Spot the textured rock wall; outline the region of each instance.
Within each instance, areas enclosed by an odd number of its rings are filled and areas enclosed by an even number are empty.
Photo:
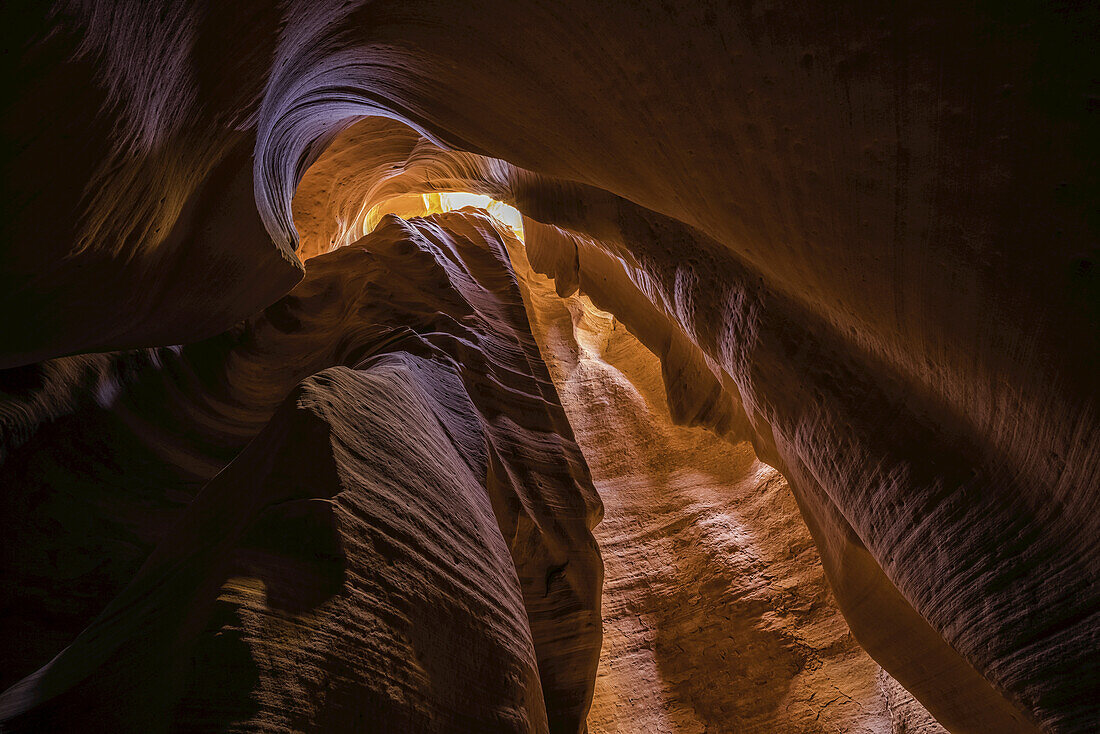
[[[600,641],[599,607],[602,566],[590,531],[601,507],[534,341],[500,238],[485,216],[452,214],[411,224],[390,217],[366,240],[311,263],[309,277],[288,296],[226,335],[174,352],[49,363],[40,368],[47,381],[5,401],[6,468],[3,497],[19,512],[5,513],[6,536],[21,538],[4,574],[22,574],[5,619],[4,640],[18,640],[7,674],[23,678],[0,698],[0,712],[12,730],[92,728],[128,731],[218,729],[330,730],[378,721],[409,730],[577,731],[589,706]],[[116,392],[88,406],[67,398],[64,388],[89,363]],[[83,573],[113,547],[122,548],[106,573]],[[192,497],[180,494],[205,472],[215,477]],[[134,361],[136,374],[118,379],[123,360]],[[61,439],[70,432],[87,445],[66,445]],[[322,373],[331,364],[357,368]]]
[[[623,324],[579,294],[560,299],[552,282],[532,271],[523,248],[511,246],[510,253],[524,292],[534,330],[605,507],[605,518],[594,531],[605,562],[604,645],[589,724],[591,732],[902,732],[932,734],[944,731],[908,692],[885,674],[855,642],[826,584],[818,553],[786,483],[777,471],[757,461],[748,442],[729,442],[701,429],[683,426],[696,412],[673,417],[668,408],[701,382],[690,368],[670,372]]]
[[[123,0],[94,4],[5,3],[0,22],[13,53],[5,55],[3,198],[0,238],[0,366],[21,368],[4,379],[33,386],[37,372],[22,366],[65,354],[186,343],[221,331],[276,301],[301,276],[290,202],[305,171],[343,129],[370,113],[406,122],[436,143],[509,163],[476,176],[499,187],[531,220],[563,230],[531,258],[568,292],[575,282],[641,335],[641,320],[674,337],[654,350],[721,388],[721,407],[699,420],[751,437],[759,456],[783,471],[810,530],[836,598],[860,643],[953,731],[1088,731],[1097,728],[1098,499],[1097,338],[1095,53],[1097,8],[1002,3],[803,7],[794,3],[710,5],[473,2],[462,9],[436,2],[150,3]],[[81,390],[112,383],[93,368],[61,380],[76,401],[96,400]],[[693,389],[671,401],[687,416],[705,403]],[[55,399],[31,398],[26,409],[44,418]],[[634,285],[598,291],[611,276]]]
[[[722,246],[693,229],[590,188],[547,180],[498,162],[439,150],[432,159],[427,141],[404,147],[415,152],[406,159],[364,159],[363,181],[371,184],[357,189],[332,174],[349,170],[350,151],[364,144],[353,133],[334,142],[332,158],[323,157],[302,183],[315,204],[298,217],[306,232],[318,203],[329,228],[356,227],[359,220],[340,215],[364,192],[384,189],[400,197],[411,191],[432,191],[437,180],[448,186],[497,195],[560,227],[525,218],[528,251],[536,268],[555,277],[559,294],[568,294],[580,287],[604,308],[617,314],[661,359],[673,414],[682,422],[711,426],[728,437],[752,439],[760,455],[795,479],[795,495],[822,552],[824,565],[843,609],[861,642],[953,729],[980,731],[991,726],[1028,730],[1026,720],[960,656],[896,590],[895,583],[868,555],[862,535],[837,504],[855,489],[835,479],[831,496],[818,477],[778,450],[767,415],[803,422],[802,455],[812,460],[849,454],[851,447],[823,453],[819,447],[842,440],[868,442],[867,452],[887,452],[886,458],[867,459],[867,467],[889,462],[905,477],[914,464],[946,469],[960,449],[941,408],[913,385],[907,386],[910,409],[886,397],[867,375],[883,368],[828,342],[829,329],[792,303],[763,291],[722,256]],[[1017,512],[1001,502],[999,493],[962,483],[971,520],[956,519],[951,543],[934,539],[941,528],[915,522],[900,526],[926,533],[923,546],[956,558],[958,571],[971,580],[974,572],[961,537],[987,544],[995,528],[972,519],[982,514]],[[1052,580],[1033,568],[1014,540],[1000,539],[1002,573],[1051,586],[1051,604],[1092,609],[1087,571],[1075,580]],[[1027,608],[1021,601],[1010,614],[981,601],[984,583],[958,582],[973,598],[966,614],[984,616],[993,637],[1005,635],[1004,619]],[[734,304],[746,336],[735,340],[722,332],[721,304]],[[849,417],[845,428],[817,424],[829,399],[835,414]],[[1087,684],[1076,678],[1067,683],[1070,699],[1088,706]],[[859,480],[881,497],[900,486],[892,480],[883,486],[875,474]],[[874,502],[862,501],[867,534],[884,515]],[[379,137],[390,138],[392,122],[369,122]],[[1036,629],[1059,626],[1035,607]],[[1082,557],[1065,552],[1061,563],[1089,565],[1087,550]],[[909,512],[918,511],[916,485],[907,485]],[[937,432],[928,424],[929,411],[938,411],[943,422]],[[422,171],[445,166],[452,176],[428,177]],[[1059,666],[1063,651],[1057,644],[1049,652],[1051,664]],[[1001,525],[995,532],[1018,538],[1013,524]],[[930,480],[933,487],[960,481],[947,476]],[[1042,522],[1028,510],[1016,522]],[[942,501],[936,489],[927,500],[933,507]],[[950,516],[958,500],[939,508]],[[928,563],[932,558],[923,553],[910,562]],[[1092,679],[1086,665],[1072,668]],[[812,333],[795,325],[815,322]],[[992,595],[1008,604],[1005,590]],[[1007,595],[1028,593],[1021,588],[1008,590]],[[1089,640],[1087,623],[1077,629]],[[1091,720],[1091,712],[1070,719]],[[338,168],[329,162],[345,156]]]
[[[536,337],[608,512],[595,533],[607,566],[604,609],[605,641],[589,725],[591,731],[808,731],[943,732],[941,726],[858,648],[829,593],[813,543],[782,477],[756,461],[747,442],[734,445],[675,423],[707,426],[716,433],[732,435],[732,406],[696,349],[654,312],[633,323],[647,343],[666,355],[662,363],[609,314],[598,311],[585,296],[559,297],[554,282],[533,272],[522,243],[506,237]],[[392,211],[407,218],[420,215],[432,205],[413,191],[492,187],[482,179],[459,178],[506,168],[468,155],[444,152],[388,120],[368,120],[338,138],[304,178],[294,206],[304,252],[323,251],[373,226],[373,211]],[[559,230],[527,220],[524,234],[534,253],[546,256]],[[629,298],[633,286],[604,279],[596,288],[601,298]],[[632,310],[653,306],[637,297]]]
[[[730,348],[724,357],[754,425],[757,453],[783,470],[796,494],[843,610],[862,644],[951,728],[981,730],[992,723],[1005,730],[1030,728],[974,671],[1006,656],[1000,670],[1019,686],[1032,689],[1032,696],[1052,695],[1076,710],[1065,718],[1071,728],[1093,720],[1091,657],[1068,664],[1061,638],[1077,636],[1089,647],[1093,634],[1087,620],[1094,603],[1088,580],[1089,543],[1072,551],[1052,538],[1044,541],[1019,529],[1039,524],[1088,523],[1087,517],[1045,514],[1021,505],[1021,495],[1001,496],[998,485],[958,456],[962,438],[947,443],[948,429],[932,430],[925,418],[908,420],[902,407],[856,376],[860,372],[836,346],[821,348],[824,330],[799,330],[793,325],[812,316],[787,312],[789,306],[770,298],[765,310],[750,280],[715,282],[708,267],[694,271],[702,277],[685,291],[670,291],[661,284],[686,282],[672,263],[663,278],[645,275],[661,269],[649,263],[628,274],[659,303],[692,302],[702,307],[685,327],[697,342],[708,344],[717,315],[707,309],[702,295],[738,306],[738,318],[753,340],[709,344],[711,355]],[[1063,683],[1052,683],[1007,661],[1028,654],[1044,658],[1052,670],[1075,670]],[[579,256],[582,289],[586,259],[591,269],[587,279],[601,283],[629,257],[620,249],[617,258]],[[1080,564],[1079,573],[1053,578],[1034,566],[1032,553],[1057,555],[1056,569]],[[1036,585],[1049,590],[1042,604],[1027,604]],[[552,258],[557,262],[578,261],[575,249]],[[897,589],[904,581],[903,569],[912,575],[903,597]],[[945,626],[945,619],[957,613],[962,627]],[[633,226],[649,228],[655,223],[644,215]],[[803,366],[795,372],[779,366],[795,360]],[[883,568],[876,558],[894,557],[894,565]],[[993,556],[981,556],[978,549],[997,548]],[[663,226],[684,237],[682,229],[664,222]],[[937,406],[917,403],[922,411],[935,411]],[[1045,634],[1055,637],[1045,645],[1037,640]],[[1003,465],[986,470],[998,477]]]

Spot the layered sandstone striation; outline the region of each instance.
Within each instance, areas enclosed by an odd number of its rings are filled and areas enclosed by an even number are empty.
[[[361,243],[312,262],[308,277],[289,295],[226,335],[152,359],[92,406],[65,401],[63,377],[85,365],[81,360],[60,360],[45,367],[53,379],[22,402],[42,408],[6,409],[10,451],[5,478],[7,537],[22,536],[4,573],[20,578],[5,606],[21,613],[6,619],[5,639],[38,641],[12,658],[19,681],[0,698],[3,716],[14,731],[98,727],[103,731],[276,726],[284,730],[352,728],[376,718],[410,730],[578,730],[589,705],[600,644],[601,559],[589,529],[600,518],[600,504],[533,339],[501,239],[485,215],[452,214],[408,224],[392,217]],[[76,467],[35,441],[52,445],[72,429],[91,445],[79,447]],[[60,573],[76,575],[60,598],[85,600],[51,617],[49,587]],[[131,551],[114,558],[114,574],[80,574],[82,565],[113,545]],[[145,494],[129,496],[110,480],[121,472]],[[210,481],[184,503],[179,497],[206,472]],[[54,660],[50,642],[76,637]],[[98,423],[114,427],[114,434],[88,433]],[[137,539],[119,514],[144,531]]]
[[[877,452],[893,444],[898,458],[866,459],[878,471],[859,480],[883,499],[900,486],[894,479],[881,485],[879,461],[902,462],[894,468],[905,476],[921,461],[913,454],[935,450],[945,454],[929,460],[945,471],[958,459],[945,425],[936,433],[923,418],[905,424],[902,408],[856,376],[883,366],[853,364],[853,356],[828,340],[829,331],[817,318],[794,303],[765,292],[743,269],[720,266],[722,246],[694,229],[592,188],[551,180],[503,163],[438,149],[431,164],[431,144],[404,136],[408,159],[370,160],[360,171],[366,184],[353,195],[381,188],[395,194],[394,205],[416,209],[408,194],[438,190],[436,184],[498,196],[524,210],[528,253],[535,268],[555,278],[559,295],[585,290],[600,307],[616,314],[661,359],[671,410],[678,422],[708,426],[730,439],[752,439],[758,454],[796,479],[794,494],[822,553],[824,565],[841,606],[862,643],[952,729],[980,731],[994,724],[1007,730],[1030,730],[1027,719],[974,671],[974,662],[961,657],[913,608],[870,556],[860,535],[817,478],[780,449],[763,408],[803,425],[806,458],[823,457],[814,446],[855,440],[860,425],[880,427],[863,435]],[[359,218],[344,216],[348,205],[332,172],[349,170],[329,163],[364,143],[352,132],[337,140],[302,183],[310,195],[339,242],[342,227],[369,226],[369,206],[361,205]],[[1026,558],[1006,536],[1017,537],[998,495],[970,482],[945,476],[927,480],[928,501],[938,506],[944,482],[961,482],[956,490],[969,496],[970,514],[954,518],[962,533],[974,532],[997,511],[1004,521],[996,527],[1007,550],[1002,561],[1026,574]],[[1059,598],[1091,608],[1088,575],[1057,583]],[[736,305],[745,335],[740,341],[721,333],[721,303]],[[963,546],[942,545],[929,535],[921,548],[936,548],[958,559],[961,573],[974,574]],[[1088,707],[1087,674],[1069,681],[1071,697]],[[850,416],[852,423],[832,427],[820,411],[830,399],[837,414]],[[379,137],[400,137],[389,121],[370,121]],[[872,500],[858,503],[873,525],[882,513]],[[683,265],[669,243],[703,258]],[[916,397],[923,393],[914,389],[909,396],[923,412],[943,410]],[[973,601],[970,612],[995,616],[986,602]],[[912,514],[920,506],[911,486],[904,504]],[[310,213],[299,212],[299,221],[308,234]],[[951,517],[957,505],[950,501],[939,509]],[[930,524],[914,522],[909,527],[933,533]],[[856,490],[835,479],[835,492]],[[1065,556],[1065,563],[1087,563],[1086,558]],[[793,354],[806,362],[792,373]],[[753,407],[774,389],[775,399]],[[922,563],[941,562],[919,552]],[[1013,584],[1008,596],[1027,592]],[[1028,509],[1020,522],[1037,520]],[[981,595],[980,586],[968,588],[975,599]],[[1033,583],[1054,583],[1033,575]]]
[[[860,732],[942,734],[943,729],[857,645],[828,590],[815,546],[785,481],[778,472],[757,460],[748,442],[731,442],[701,428],[685,426],[668,411],[695,375],[683,370],[672,374],[622,323],[579,294],[560,299],[552,282],[532,271],[523,249],[514,244],[510,250],[535,332],[604,504],[606,517],[594,531],[605,562],[604,644],[589,723],[590,732]]]
[[[519,580],[550,727],[580,726],[589,695],[598,631],[598,559],[588,531],[599,514],[571,433],[527,332],[511,316],[477,332],[523,346],[503,357],[501,375],[524,375],[535,382],[485,391],[473,377],[502,357],[470,347],[424,314],[451,314],[453,283],[484,272],[440,243],[474,227],[477,252],[496,242],[492,273],[510,279],[488,220],[452,218],[449,224],[398,225],[382,209],[424,191],[472,191],[517,206],[534,269],[553,278],[560,294],[581,289],[659,358],[671,417],[751,444],[756,455],[783,475],[820,557],[833,596],[861,646],[951,731],[1091,731],[1100,726],[1100,421],[1094,52],[1098,9],[983,3],[870,9],[854,6],[446,2],[8,3],[0,11],[8,52],[3,115],[4,216],[0,217],[0,384],[3,400],[6,641],[15,651],[6,716],[76,716],[71,700],[106,701],[81,681],[148,691],[138,631],[173,637],[177,650],[225,586],[226,559],[251,520],[238,514],[210,549],[187,548],[185,517],[199,517],[214,475],[243,456],[296,384],[338,364],[354,371],[379,338],[442,349],[478,414],[490,445],[535,420],[515,456],[492,450],[482,479]],[[309,280],[281,301],[301,277],[294,195],[314,196],[319,226],[303,240],[303,255],[352,244],[377,221],[417,243],[383,278]],[[191,604],[153,625],[130,596],[180,582],[152,560],[186,558]],[[338,380],[338,390],[427,405],[421,372]],[[530,687],[514,608],[497,617],[497,642],[515,642],[513,692]],[[248,361],[256,334],[281,333],[266,365]],[[318,385],[317,403],[347,422],[357,414]],[[322,308],[324,318],[302,333],[300,309]],[[535,703],[512,706],[506,715],[538,721]],[[441,437],[426,425],[409,431],[424,443]],[[383,522],[354,508],[340,507],[366,524]],[[238,587],[238,610],[256,606]],[[539,395],[545,415],[520,399]],[[465,301],[476,314],[492,299]]]
[[[827,589],[819,558],[785,481],[773,470],[756,461],[749,443],[737,440],[731,407],[697,350],[655,313],[634,320],[633,329],[666,359],[661,361],[622,324],[576,293],[533,272],[522,242],[505,236],[535,334],[608,512],[595,533],[607,566],[604,594],[605,641],[589,725],[590,731],[788,731],[943,732],[942,728],[858,647]],[[424,169],[442,170],[441,161],[457,158],[387,120],[371,119],[339,137],[305,177],[294,206],[304,252],[321,252],[372,228],[379,210],[414,218],[435,209],[440,202],[417,192],[435,191],[441,179],[423,177]],[[533,254],[544,256],[561,231],[527,220],[524,233]],[[605,278],[585,285],[601,298],[629,298],[633,286]],[[462,153],[464,176],[507,170]],[[404,161],[380,155],[368,140],[405,142],[394,156],[413,154]],[[486,181],[452,176],[441,187],[485,189]],[[633,312],[650,304],[636,297]],[[369,198],[381,190],[393,198]]]

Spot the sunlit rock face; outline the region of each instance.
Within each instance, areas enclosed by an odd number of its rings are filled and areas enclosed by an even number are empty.
[[[730,443],[702,429],[675,425],[669,412],[667,387],[675,392],[683,376],[662,374],[661,362],[611,315],[594,307],[586,296],[558,297],[551,282],[531,271],[524,250],[514,246],[510,252],[524,291],[533,328],[604,503],[605,517],[595,531],[605,563],[604,643],[589,722],[589,732],[902,732],[932,734],[944,731],[898,683],[891,681],[855,642],[827,587],[815,547],[783,476],[756,459],[748,442]]]
[[[551,281],[533,271],[521,242],[506,236],[532,327],[605,505],[605,517],[595,531],[605,563],[604,643],[588,725],[591,732],[639,731],[942,732],[942,728],[857,646],[826,587],[819,559],[787,485],[774,470],[756,461],[748,441],[731,443],[697,428],[677,427],[668,411],[670,391],[681,422],[704,423],[728,437],[727,422],[699,420],[705,413],[692,407],[715,396],[685,397],[708,384],[685,363],[668,369],[619,322],[577,294],[562,300]],[[495,220],[502,230],[523,235],[510,208],[483,195],[411,193],[432,185],[414,166],[352,155],[364,142],[364,130],[381,138],[410,134],[388,121],[371,119],[338,138],[304,178],[295,202],[296,219],[304,243],[339,241],[373,228],[375,210],[413,217],[448,207],[482,204],[509,221]],[[346,214],[349,203],[380,173],[394,198]],[[421,162],[439,167],[446,154],[421,139],[415,147]],[[657,323],[638,330],[655,345],[672,336]],[[546,226],[529,223],[527,236],[547,237]],[[452,187],[484,184],[451,178]],[[336,234],[318,237],[318,227]]]
[[[869,559],[863,542],[806,468],[791,468],[790,459],[780,453],[773,430],[746,400],[759,400],[760,383],[784,398],[773,404],[789,420],[820,407],[833,369],[853,370],[846,358],[835,364],[825,352],[811,348],[822,336],[803,333],[799,336],[794,326],[809,315],[775,296],[770,297],[772,312],[761,310],[759,289],[742,273],[740,281],[721,282],[710,268],[686,275],[668,253],[661,259],[644,245],[657,246],[664,237],[680,246],[713,254],[719,246],[697,231],[592,189],[561,182],[555,183],[497,160],[442,150],[395,127],[394,122],[373,119],[361,125],[380,139],[403,139],[408,158],[363,159],[358,190],[336,174],[355,169],[347,164],[353,150],[364,145],[358,126],[337,139],[304,179],[301,191],[309,193],[314,205],[304,204],[295,211],[307,243],[319,210],[319,219],[337,234],[345,228],[369,227],[369,218],[343,215],[364,191],[386,190],[395,196],[391,204],[413,215],[424,209],[417,193],[438,190],[436,187],[488,192],[556,224],[544,224],[525,216],[524,229],[528,254],[535,269],[554,277],[559,295],[568,295],[580,288],[603,308],[616,314],[643,343],[662,358],[662,376],[676,422],[707,426],[729,440],[751,439],[759,454],[790,477],[801,472],[801,479],[791,488],[821,552],[828,577],[853,630],[878,661],[897,674],[940,719],[956,730],[979,730],[995,725],[1009,730],[1032,728],[925,620],[912,614],[911,603],[902,598],[877,564]],[[725,362],[733,361],[747,371],[740,373],[727,369],[717,345],[707,343],[697,332],[712,330],[717,316],[709,308],[705,293],[727,293],[753,338],[742,344],[725,342],[723,348],[744,350],[726,354]],[[865,402],[857,405],[845,394],[859,383],[834,384],[831,400],[847,403],[841,412],[856,421],[843,432],[834,427],[820,436],[822,441],[851,440],[850,430],[867,421],[859,416],[874,407],[867,392],[855,392]],[[678,299],[693,300],[701,314],[688,323],[671,314]],[[900,432],[901,446],[911,453],[911,442],[932,436],[919,423]],[[806,357],[801,372],[791,373],[792,338]],[[882,426],[898,431],[898,413],[882,418]],[[804,403],[791,398],[806,395],[806,381],[818,381]],[[538,202],[555,201],[557,209],[547,211]],[[979,506],[996,496],[973,496]],[[806,446],[807,458],[819,455]]]
[[[108,700],[80,681],[145,680],[141,659],[140,628],[178,641],[169,658],[187,660],[213,612],[237,530],[196,529],[215,474],[262,434],[259,454],[284,455],[272,417],[298,383],[340,362],[279,352],[281,380],[257,368],[260,390],[218,397],[230,345],[265,317],[293,332],[298,301],[280,301],[303,275],[296,228],[318,223],[302,241],[302,256],[331,251],[436,191],[484,194],[521,210],[530,263],[566,297],[580,289],[659,358],[670,417],[733,442],[750,440],[758,458],[781,472],[817,550],[828,586],[859,644],[950,731],[1092,731],[1100,727],[1097,616],[1100,612],[1100,427],[1097,420],[1098,311],[1095,56],[1097,9],[991,4],[888,9],[577,3],[416,2],[152,3],[4,4],[0,21],[9,35],[0,282],[4,495],[9,584],[5,643],[17,652],[8,683],[41,670],[4,696],[4,717],[75,716],[80,702]],[[596,556],[579,552],[598,513],[579,468],[570,503],[517,504],[570,542],[526,548],[546,590],[586,587],[558,605],[534,594],[506,511],[492,506],[522,589],[549,729],[581,727],[598,645],[579,619],[598,620]],[[335,349],[353,369],[362,355],[342,351],[362,335],[344,317],[366,303],[368,324],[407,320],[396,283],[449,292],[439,271],[409,269],[348,295],[340,280],[306,304],[341,299]],[[393,392],[395,405],[444,411],[447,394],[425,399],[423,372],[314,384],[329,414],[381,441],[385,433],[327,390],[362,396]],[[146,582],[164,589],[155,559],[187,554],[217,534],[216,559],[200,559],[194,598],[153,626],[125,601]],[[530,689],[530,657],[514,606],[503,605],[490,649],[511,645],[509,697]],[[545,442],[526,438],[509,480],[524,486]],[[254,626],[248,583],[240,582],[229,627]],[[502,471],[492,460],[466,466],[490,499]],[[512,703],[502,717],[540,728],[538,702]],[[246,461],[254,495],[267,497],[262,455]],[[479,362],[460,339],[450,357],[457,375]],[[428,424],[408,430],[411,446],[441,438]],[[545,435],[573,440],[562,413]],[[310,213],[298,210],[294,193],[319,196]],[[481,416],[482,432],[501,425],[495,406]],[[486,571],[499,586],[508,565],[492,561]],[[472,503],[463,517],[479,528],[483,509]],[[172,696],[148,695],[154,718]],[[82,629],[72,653],[49,660]],[[370,525],[353,500],[341,509]],[[29,640],[25,631],[53,624],[51,632]],[[321,466],[328,448],[308,443]],[[470,542],[494,558],[491,541]],[[266,643],[241,633],[250,651]]]

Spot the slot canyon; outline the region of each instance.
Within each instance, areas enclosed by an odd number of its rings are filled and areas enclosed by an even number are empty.
[[[874,3],[426,0],[15,0],[0,5],[4,55],[0,309],[0,732],[401,732],[1013,734],[1100,733],[1100,5],[1050,2]]]

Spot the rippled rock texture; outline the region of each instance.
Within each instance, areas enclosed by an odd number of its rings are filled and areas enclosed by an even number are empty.
[[[551,282],[533,272],[521,247],[509,248],[524,292],[533,328],[604,503],[605,517],[594,531],[605,562],[604,644],[589,723],[589,732],[861,732],[942,734],[944,730],[857,645],[829,592],[814,544],[782,475],[756,460],[749,442],[729,442],[705,430],[674,424],[667,401],[683,378],[662,372],[662,363],[619,322],[582,295],[559,299]]]
[[[329,710],[304,691],[323,689],[320,656],[324,641],[255,632],[267,616],[244,564],[273,554],[265,537],[324,538],[326,500],[337,521],[394,529],[369,492],[383,477],[432,476],[449,445],[470,472],[456,471],[453,492],[487,496],[518,587],[529,622],[530,649],[510,601],[485,625],[467,604],[469,627],[489,649],[510,648],[506,680],[478,679],[511,701],[469,715],[567,729],[582,726],[599,645],[599,562],[589,532],[600,513],[570,431],[526,328],[493,225],[472,215],[434,224],[401,225],[384,214],[405,209],[408,195],[449,189],[488,194],[522,211],[530,264],[567,297],[580,289],[658,358],[671,419],[753,447],[757,457],[781,473],[818,552],[826,581],[857,642],[951,732],[1089,732],[1100,728],[1100,498],[1098,190],[1095,100],[1097,7],[1022,3],[940,4],[873,9],[852,5],[472,2],[148,2],[6,3],[0,11],[6,42],[0,280],[5,572],[5,672],[4,717],[58,717],[66,729],[85,703],[105,712],[98,721],[145,730],[180,689],[193,717],[216,689],[210,677],[157,683],[192,649],[220,624],[254,662],[277,639],[309,681],[265,687],[283,666],[257,669],[255,729],[291,710]],[[355,398],[386,393],[400,414],[423,408],[397,463],[426,462],[420,474],[340,453],[351,422],[382,446],[390,429],[359,414]],[[489,586],[506,584],[508,565],[484,532],[484,506],[470,501],[460,518],[426,505],[424,529],[468,530]],[[268,463],[306,449],[338,468],[309,474],[319,493],[300,497]],[[303,574],[351,594],[351,569],[377,566],[359,535],[340,586],[328,561]],[[476,441],[431,426],[464,394],[476,411]],[[381,220],[394,267],[377,271],[353,243]],[[253,532],[263,508],[293,498],[309,508]],[[453,560],[415,579],[427,598],[462,565]],[[507,291],[508,313],[475,328],[472,321]],[[339,637],[335,620],[320,613],[306,627]],[[337,656],[352,666],[382,664],[350,648]],[[381,373],[363,367],[389,353],[406,354]],[[157,619],[158,593],[185,600]],[[545,704],[530,698],[534,654]],[[329,442],[294,435],[328,424]],[[116,702],[121,691],[149,703],[139,710]],[[336,553],[324,543],[303,555],[324,560]],[[704,517],[686,536],[705,546]],[[466,327],[479,339],[438,337]],[[496,252],[487,272],[475,252]],[[414,360],[444,364],[442,377]]]
[[[176,351],[105,357],[97,364],[73,357],[42,365],[38,389],[5,401],[7,577],[5,639],[15,642],[7,683],[0,710],[13,731],[201,729],[351,730],[382,721],[398,730],[578,731],[590,701],[600,641],[601,559],[590,532],[602,509],[534,341],[501,240],[485,215],[452,214],[408,224],[391,216],[369,238],[311,263],[309,275],[291,294],[223,336]],[[84,405],[65,394],[66,382],[98,367],[99,397]]]

